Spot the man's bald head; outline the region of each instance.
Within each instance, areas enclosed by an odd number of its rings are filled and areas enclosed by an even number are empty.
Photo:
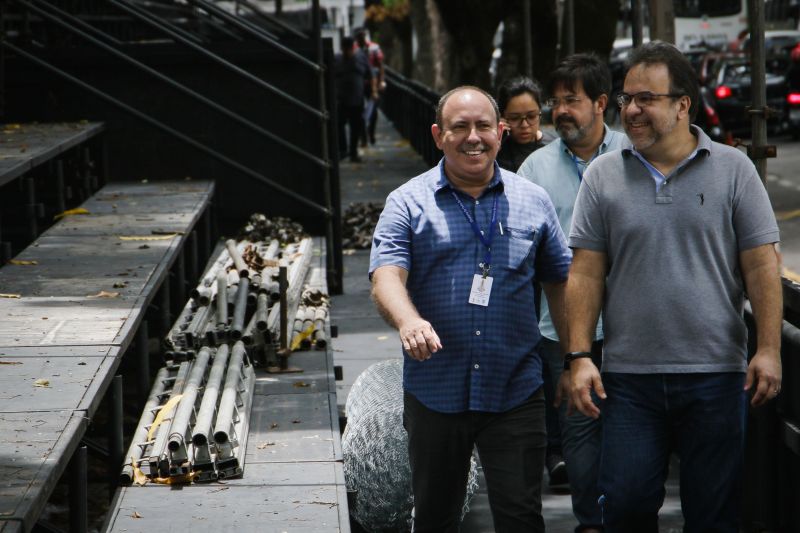
[[[501,116],[498,105],[493,97],[484,90],[474,86],[465,85],[457,87],[449,91],[440,98],[436,110],[436,123],[441,129],[443,125],[443,113],[445,105],[450,97],[458,93],[465,91],[473,91],[482,94],[489,101],[495,113],[498,124]]]

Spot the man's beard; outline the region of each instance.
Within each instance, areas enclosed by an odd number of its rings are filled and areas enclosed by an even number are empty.
[[[594,116],[590,123],[583,127],[579,127],[576,120],[572,117],[568,115],[561,115],[556,120],[556,130],[563,141],[568,144],[572,144],[585,138],[589,133],[593,127],[595,119]],[[567,125],[571,125],[572,127],[563,128]]]

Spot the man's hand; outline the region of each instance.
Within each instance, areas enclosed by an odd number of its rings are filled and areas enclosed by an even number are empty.
[[[561,374],[559,381],[556,388],[554,402],[554,407],[558,408],[562,401],[567,401],[567,413],[570,414],[574,411],[574,405],[572,400],[570,388],[571,376],[571,372],[568,370],[564,370]]]
[[[604,389],[599,371],[590,358],[580,358],[574,360],[570,363],[571,369],[569,374],[571,374],[570,385],[571,402],[583,415],[596,419],[600,417],[600,410],[593,402],[591,396],[592,389],[600,399],[606,399],[606,394]]]
[[[421,318],[414,318],[399,325],[398,329],[401,342],[405,351],[415,360],[422,361],[429,359],[433,353],[435,353],[443,347],[438,336],[429,322]]]
[[[755,407],[762,405],[779,394],[781,389],[782,373],[782,368],[780,354],[767,351],[759,350],[754,356],[749,364],[744,389],[749,392],[755,384],[755,391],[751,400],[751,405]]]

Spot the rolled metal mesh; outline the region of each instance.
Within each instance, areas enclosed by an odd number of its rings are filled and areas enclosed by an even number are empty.
[[[368,531],[405,531],[410,528],[413,505],[410,465],[408,459],[408,438],[402,423],[403,408],[402,359],[396,359],[377,363],[371,366],[358,377],[352,387],[345,406],[347,423],[342,442],[346,485],[348,490],[356,492],[356,503],[350,510],[352,517]],[[474,453],[467,482],[465,503],[462,512],[462,520],[469,508],[468,504],[478,488],[477,462]]]

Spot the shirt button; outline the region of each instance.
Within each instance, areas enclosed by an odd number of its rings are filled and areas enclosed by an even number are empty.
[[[475,205],[479,205],[480,204],[479,200],[476,200],[475,203]]]
[[[481,333],[480,330],[477,330],[475,333],[476,336],[480,336]]]
[[[474,367],[475,369],[479,369],[479,364],[475,364]]]

